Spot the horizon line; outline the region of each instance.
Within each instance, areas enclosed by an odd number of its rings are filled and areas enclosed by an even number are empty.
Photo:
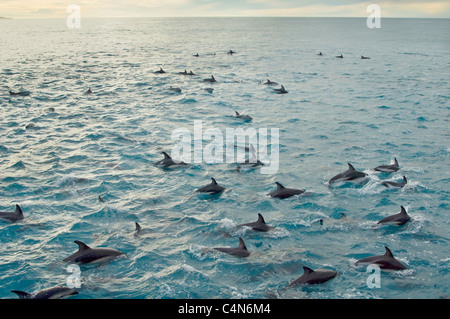
[[[228,16],[216,16],[213,15],[209,16],[119,16],[97,17],[85,17],[82,19],[108,19],[141,18],[344,18],[348,19],[351,18],[360,19],[362,18],[367,19],[367,16],[236,16],[232,15]],[[0,16],[0,20],[38,20],[44,19],[51,20],[56,20],[67,19],[67,17],[8,17]],[[394,16],[390,17],[382,17],[382,19],[450,19],[450,17],[403,17],[401,16],[397,17]]]

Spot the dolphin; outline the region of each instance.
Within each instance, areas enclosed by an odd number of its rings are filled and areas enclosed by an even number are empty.
[[[135,222],[135,226],[136,228],[134,234],[136,236],[140,236],[150,234],[150,230],[144,229],[143,230],[139,223]]]
[[[29,293],[22,291],[14,290],[10,292],[16,293],[19,297],[21,299],[59,299],[67,297],[78,294],[79,293],[75,290],[71,288],[60,286],[57,286],[45,289],[33,293]]]
[[[212,248],[214,249],[231,255],[239,257],[248,257],[250,254],[250,250],[249,252],[242,238],[240,236],[239,239],[240,244],[237,248],[219,247]]]
[[[279,94],[285,94],[289,92],[287,91],[286,91],[283,85],[280,86],[282,87],[278,89],[274,89],[275,92]]]
[[[381,220],[376,224],[385,224],[402,225],[409,221],[410,219],[410,217],[403,206],[401,206],[401,210],[400,213],[389,216]]]
[[[26,125],[25,128],[25,129],[29,129],[36,128],[36,124],[34,123],[30,123]]]
[[[390,188],[400,188],[404,187],[407,183],[407,180],[405,176],[403,176],[403,178],[402,182],[398,183],[398,182],[385,181],[381,183],[384,186]]]
[[[163,156],[164,154],[164,159],[158,161],[153,164],[156,166],[167,168],[171,166],[185,166],[189,165],[183,162],[175,162],[166,152],[162,152]]]
[[[179,93],[181,93],[181,89],[177,87],[173,87],[171,86],[170,85],[169,90]]]
[[[158,74],[166,73],[162,68],[162,67],[159,68],[161,69],[155,72],[156,73],[160,73]]]
[[[188,75],[188,73],[186,69],[185,68],[184,72],[179,72],[179,74]]]
[[[245,167],[252,168],[259,166],[263,166],[265,164],[258,159],[255,161],[254,157],[253,159],[247,159],[242,163],[240,163],[236,169],[238,171]]]
[[[396,259],[394,257],[392,253],[389,248],[385,245],[385,253],[384,255],[374,256],[369,257],[358,260],[355,264],[357,265],[362,264],[374,264],[378,265],[381,269],[388,270],[400,270],[409,269],[406,266]]]
[[[239,112],[235,111],[235,116],[236,118],[240,118],[246,120],[250,120],[251,122],[252,118],[252,117],[248,115],[237,113]]]
[[[211,82],[209,83],[217,82],[214,77],[215,76],[211,75],[211,78],[205,79],[202,81],[207,82]]]
[[[214,194],[218,194],[223,192],[225,189],[225,187],[220,186],[212,176],[211,178],[212,182],[209,184],[196,190],[195,192]]]
[[[273,191],[268,194],[269,195],[272,197],[274,197],[282,199],[290,197],[296,195],[304,193],[305,191],[303,190],[291,188],[287,188],[278,182],[276,182],[277,188],[277,189]]]
[[[336,56],[336,58],[343,58],[343,57],[342,53],[340,56]]]
[[[110,260],[121,255],[124,255],[124,253],[115,249],[107,248],[92,248],[80,241],[76,240],[74,242],[79,246],[79,250],[75,253],[64,259],[62,261],[84,264],[89,264],[109,261]]]
[[[268,79],[267,80],[264,84],[269,85],[276,85],[279,83],[271,81]]]
[[[194,55],[192,56],[199,57],[199,54],[197,53]]]
[[[366,177],[367,175],[366,173],[359,171],[358,171],[349,163],[347,163],[349,168],[345,171],[331,178],[328,182],[330,186],[333,183],[340,181],[346,181],[357,182]]]
[[[13,96],[29,96],[30,94],[31,93],[27,91],[23,91],[17,92],[9,91],[10,95]]]
[[[366,57],[362,55],[361,54],[361,59],[370,59],[370,57]]]
[[[320,56],[323,56],[322,52],[319,52],[320,53],[316,55]]]
[[[195,75],[191,69],[190,72],[186,75]]]
[[[394,162],[393,164],[385,165],[381,165],[374,168],[373,170],[381,172],[385,172],[390,173],[398,171],[400,168],[398,162],[396,158],[394,158]]]
[[[22,210],[19,205],[16,204],[15,207],[15,211],[13,212],[0,212],[0,219],[7,220],[5,221],[15,222],[24,218]]]
[[[229,53],[226,53],[231,55],[235,53],[237,53],[232,50],[231,50],[227,52]]]
[[[262,232],[266,232],[273,228],[272,226],[267,225],[263,217],[259,212],[258,215],[258,221],[249,223],[238,225],[238,227],[242,227],[244,226],[251,227],[253,230]]]
[[[87,91],[85,93],[86,95],[91,94],[93,93],[90,87],[89,87]]]
[[[291,287],[299,285],[310,284],[320,284],[325,282],[337,276],[337,272],[329,269],[318,269],[314,270],[308,267],[305,266],[303,267],[304,271],[303,275],[289,284],[288,287]]]

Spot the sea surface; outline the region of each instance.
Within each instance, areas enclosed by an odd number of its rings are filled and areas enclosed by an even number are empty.
[[[79,294],[70,298],[89,299],[237,298],[390,299],[416,298],[435,299],[450,297],[449,213],[450,123],[450,19],[382,19],[380,28],[369,29],[364,18],[138,18],[134,19],[81,19],[81,28],[69,29],[65,20],[0,20],[0,172],[0,211],[13,211],[15,204],[21,205],[25,218],[15,223],[0,220],[0,299],[18,298],[11,290],[33,292],[56,285],[66,286],[71,274],[62,260],[78,250],[75,239],[92,246],[120,249],[125,255],[106,264],[81,266]],[[259,167],[237,170],[238,163],[197,161],[186,167],[163,169],[153,164],[181,142],[171,137],[179,129],[192,133],[192,144],[202,142],[204,148],[211,140],[194,138],[194,121],[201,121],[203,128],[225,133],[227,129],[279,129],[279,169],[264,175]],[[354,262],[365,257],[384,254],[385,246],[409,269],[379,273],[379,288],[369,284],[373,274]],[[303,266],[336,270],[339,276],[321,285],[285,288],[303,274]],[[364,184],[328,185],[329,178],[347,169],[347,162],[369,175]],[[399,212],[403,205],[412,219],[403,226],[374,227],[380,219]],[[275,181],[308,193],[281,200],[266,195],[276,188]],[[198,196],[195,190],[209,183],[212,176],[227,190],[217,197]],[[251,254],[248,258],[240,258],[210,249],[214,247],[237,247],[241,236]],[[274,229],[263,234],[237,225],[256,221],[259,212]],[[376,173],[372,168],[392,162],[396,157],[401,169],[393,173]],[[403,174],[409,182],[402,189],[389,189],[381,185],[381,181],[401,181]],[[144,236],[135,236],[135,221],[149,232]],[[235,111],[252,116],[252,122],[236,118]],[[27,96],[11,96],[8,90],[29,92]],[[195,77],[178,74],[184,70],[195,72]],[[279,83],[275,87],[263,84],[267,79]],[[274,93],[283,84],[288,94]],[[203,82],[213,74],[217,83]],[[181,93],[168,89],[179,86]],[[273,150],[276,140],[268,143]],[[154,73],[161,68],[167,73]]]

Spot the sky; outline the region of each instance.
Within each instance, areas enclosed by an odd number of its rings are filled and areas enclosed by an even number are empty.
[[[373,3],[379,5],[381,17],[424,18],[450,18],[450,0],[371,0],[367,1],[361,0],[0,0],[0,17],[17,18],[67,18],[70,14],[66,9],[73,4],[78,5],[83,18],[130,17],[218,17],[222,16],[249,17],[367,17],[372,13],[367,11],[367,7]]]

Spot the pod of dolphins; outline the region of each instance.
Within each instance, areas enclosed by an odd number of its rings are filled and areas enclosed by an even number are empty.
[[[121,256],[126,256],[123,252],[112,248],[98,247],[91,247],[78,240],[73,241],[78,245],[78,250],[62,260],[68,263],[84,264],[107,263]],[[302,275],[288,284],[287,288],[296,286],[320,284],[329,281],[337,276],[339,272],[329,269],[314,269],[304,266]],[[64,298],[78,294],[77,290],[61,286],[56,286],[30,293],[16,290],[11,290],[22,299],[57,299]],[[381,255],[370,256],[356,261],[354,265],[375,264],[384,270],[403,270],[409,268],[395,258],[390,249],[385,246],[385,253]],[[362,185],[369,175],[354,168],[352,164],[348,163],[348,169],[332,177],[328,182],[329,187],[342,183],[358,183]],[[276,188],[266,195],[275,198],[284,199],[305,194],[306,190],[286,187],[276,181]],[[214,247],[211,249],[237,257],[244,258],[250,257],[251,253],[246,246],[244,241],[240,236],[238,247]],[[403,225],[411,219],[402,205],[401,211],[396,214],[386,217],[379,221],[376,225]],[[199,188],[194,192],[210,196],[219,196],[227,189],[217,182],[215,178],[211,177],[211,183]],[[251,222],[239,225],[236,227],[247,227],[256,232],[268,232],[275,228],[266,224],[263,216],[258,213],[258,218],[255,222]],[[190,166],[186,163],[174,161],[168,153],[162,152],[164,158],[154,163],[155,166],[165,169]],[[0,219],[12,223],[17,222],[24,219],[24,215],[20,206],[16,203],[14,211],[0,212]],[[377,172],[391,173],[396,172],[400,169],[397,159],[391,164],[378,166],[372,169]],[[408,183],[404,175],[402,182],[384,181],[380,184],[389,188],[402,188]],[[253,167],[265,164],[258,160],[252,161],[247,160],[240,164],[238,169],[245,165]],[[150,232],[144,229],[136,222],[135,236],[139,236]],[[248,121],[252,120],[251,116],[235,112],[235,117]],[[283,94],[288,93],[282,84],[279,89],[274,89],[274,93]],[[30,92],[17,92],[9,91],[10,95],[29,96]],[[211,77],[202,81],[212,83],[217,82],[212,74]],[[178,74],[189,75],[195,75],[192,71],[185,71]],[[267,80],[266,85],[278,85],[278,83]],[[182,89],[170,87],[172,91],[180,93]],[[167,73],[161,68],[154,73],[161,74]],[[226,53],[232,55],[237,53],[231,50]],[[85,94],[92,94],[90,87]],[[362,55],[360,59],[371,59]],[[208,92],[212,92],[213,88],[207,88]],[[341,53],[337,58],[344,58]],[[100,195],[98,200],[103,201]],[[321,51],[318,56],[323,56]],[[199,57],[198,53],[193,56]]]

